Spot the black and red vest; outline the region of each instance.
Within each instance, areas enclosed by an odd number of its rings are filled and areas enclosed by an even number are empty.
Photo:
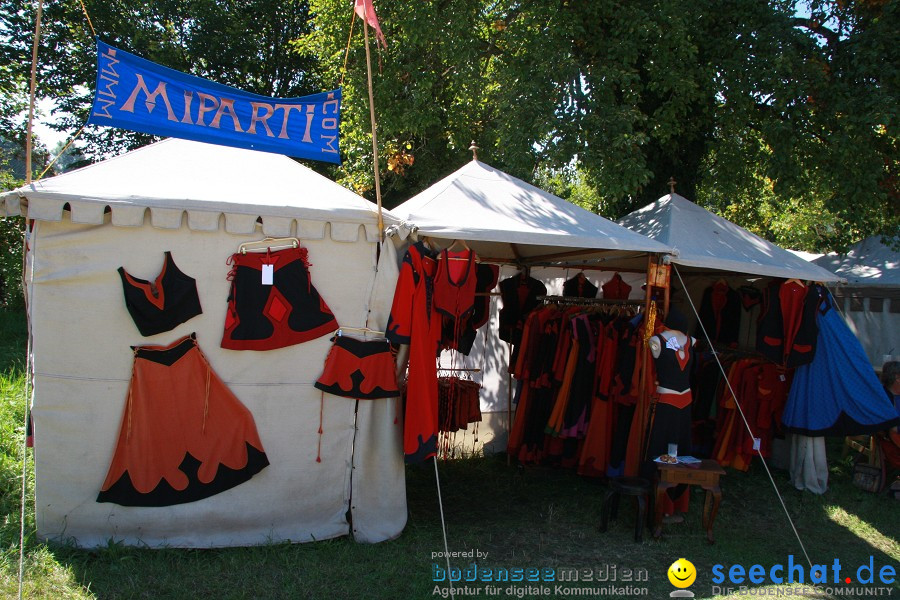
[[[170,252],[166,250],[163,266],[157,278],[152,282],[132,277],[121,266],[118,270],[121,277],[126,307],[140,332],[144,336],[150,336],[168,331],[202,313],[195,280],[178,269]]]

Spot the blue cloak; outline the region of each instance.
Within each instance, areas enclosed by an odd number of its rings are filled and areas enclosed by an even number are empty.
[[[898,416],[888,399],[860,343],[834,307],[834,300],[828,291],[818,285],[821,299],[817,313],[819,336],[813,361],[796,369],[782,421],[787,430],[809,436],[842,436],[867,434],[888,429],[898,423]]]

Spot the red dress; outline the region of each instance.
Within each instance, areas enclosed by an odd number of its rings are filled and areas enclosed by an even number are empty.
[[[392,345],[409,344],[409,372],[407,380],[404,431],[404,452],[407,462],[420,462],[434,456],[437,450],[438,418],[438,398],[436,357],[441,331],[441,320],[433,308],[434,279],[437,268],[436,255],[421,242],[417,242],[407,250],[402,263],[386,331],[386,336]]]

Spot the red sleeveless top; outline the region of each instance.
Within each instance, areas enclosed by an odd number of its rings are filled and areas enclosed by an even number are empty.
[[[476,285],[477,281],[475,262],[476,255],[471,249],[452,253],[445,249],[440,254],[437,271],[434,281],[433,304],[434,309],[447,316],[459,318],[467,315],[474,310]],[[450,259],[465,259],[454,261]]]

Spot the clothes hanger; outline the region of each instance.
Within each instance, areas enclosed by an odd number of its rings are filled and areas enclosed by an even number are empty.
[[[796,278],[792,278],[785,281],[785,284],[791,283],[795,283],[797,284],[805,287],[805,284],[800,280]]]
[[[461,239],[454,239],[450,246],[445,250],[450,251],[455,251],[453,250],[460,251],[456,246],[461,245],[463,250],[470,251],[470,249],[465,240]]]
[[[380,331],[374,330],[367,327],[352,327],[342,326],[337,330],[336,335],[341,338],[345,332],[355,332],[375,335],[385,339],[385,331]]]
[[[289,248],[297,248],[301,245],[299,239],[292,237],[277,238],[267,237],[261,240],[241,243],[237,251],[242,254],[249,252],[259,252]]]
[[[473,253],[464,240],[458,239],[454,239],[450,246],[444,249],[445,250],[439,254],[439,259],[445,258],[445,252],[447,260],[468,262],[471,257],[461,257],[449,256],[449,252],[470,252],[472,260],[479,261],[477,255]],[[463,249],[461,250],[453,250],[458,245],[462,245]]]

